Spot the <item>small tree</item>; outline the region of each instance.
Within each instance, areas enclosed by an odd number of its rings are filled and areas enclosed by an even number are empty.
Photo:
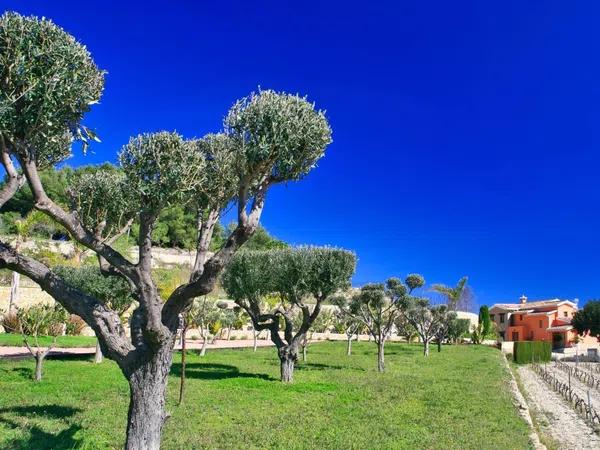
[[[438,330],[439,321],[442,316],[436,309],[431,307],[428,299],[424,298],[419,298],[409,297],[405,303],[403,312],[408,320],[416,330],[423,344],[423,350],[424,356],[429,356],[429,344],[435,337]]]
[[[459,339],[470,331],[470,327],[471,323],[469,319],[454,318],[450,323],[448,330],[448,337],[452,342],[456,343]]]
[[[362,326],[361,322],[357,320],[340,309],[338,308],[334,315],[334,328],[337,333],[344,334],[346,335],[347,345],[347,356],[352,355],[352,340],[358,336]],[[345,303],[345,298],[343,299],[333,299],[332,303],[336,304]]]
[[[321,333],[327,331],[333,322],[333,314],[326,310],[322,310],[320,314],[317,317],[315,321],[306,333],[303,340],[301,341],[300,345],[302,349],[302,361],[307,362],[307,350],[309,345],[312,341],[315,332]],[[302,324],[302,314],[295,314],[294,319],[295,327],[300,328]],[[315,308],[311,308],[311,312]]]
[[[362,323],[372,337],[378,348],[378,372],[385,372],[385,343],[390,334],[395,321],[401,312],[405,300],[414,290],[423,286],[425,282],[423,276],[416,274],[410,274],[405,280],[404,284],[397,278],[389,278],[385,284],[369,284],[362,287],[358,293],[353,296],[350,302],[346,303],[344,297],[335,297],[339,308],[349,316]]]
[[[217,320],[220,313],[218,308],[222,307],[205,296],[195,300],[186,311],[181,314],[181,354],[182,362],[180,376],[179,405],[183,402],[186,375],[186,355],[187,351],[186,342],[186,336],[187,332],[190,327],[197,327],[203,339],[203,344],[201,349],[200,356],[206,355],[206,350],[208,339],[208,331],[211,322]]]
[[[436,339],[438,352],[441,352],[442,344],[449,336],[449,330],[454,319],[456,319],[456,312],[449,310],[448,305],[438,305],[431,308],[432,313],[437,324],[434,331],[435,339]]]
[[[42,366],[44,360],[48,354],[54,347],[58,336],[63,334],[63,330],[68,317],[66,311],[59,305],[40,304],[17,310],[17,315],[20,331],[23,337],[23,340],[28,350],[34,357],[36,362],[34,379],[38,382],[42,380]],[[52,340],[50,345],[44,348],[40,343],[39,338],[43,336],[52,336]]]
[[[195,300],[188,314],[187,315],[190,326],[197,328],[203,341],[200,353],[200,356],[205,356],[210,335],[216,335],[220,329],[220,321],[221,311],[217,304],[217,302],[207,296],[203,296]]]
[[[405,338],[408,343],[412,342],[412,341],[417,334],[416,330],[413,325],[409,322],[404,314],[400,314],[396,319],[394,323],[397,335]]]
[[[600,300],[589,300],[582,309],[578,310],[574,315],[571,323],[580,336],[588,334],[595,337],[600,341]]]
[[[290,383],[293,379],[294,365],[298,358],[298,350],[308,331],[316,321],[321,311],[322,303],[337,291],[348,287],[350,279],[355,269],[356,258],[354,254],[344,250],[332,248],[301,247],[262,251],[247,251],[239,253],[232,259],[223,276],[223,286],[229,295],[250,317],[256,330],[269,329],[272,342],[277,346],[280,363],[281,381]],[[264,299],[270,294],[276,294],[279,301],[275,308],[264,309]],[[294,317],[296,310],[300,310],[301,321],[296,322],[300,326],[294,327]],[[310,296],[315,302],[312,308],[306,302]],[[280,329],[283,324],[283,335],[280,335]]]

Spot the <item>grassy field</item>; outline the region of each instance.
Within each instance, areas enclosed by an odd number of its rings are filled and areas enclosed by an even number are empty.
[[[523,449],[529,447],[527,426],[518,416],[505,383],[508,375],[503,367],[497,350],[481,346],[445,346],[440,354],[434,351],[428,359],[422,358],[420,346],[391,343],[387,346],[385,375],[376,373],[376,346],[367,342],[355,344],[354,356],[346,357],[344,343],[325,342],[311,345],[308,363],[299,363],[292,386],[277,381],[279,367],[274,348],[262,348],[255,355],[250,349],[212,351],[203,358],[193,355],[188,357],[188,380],[185,404],[176,405],[180,356],[176,355],[169,386],[168,410],[173,414],[167,423],[163,439],[163,449],[316,448],[381,449],[403,448],[408,449]],[[32,360],[0,361],[0,448],[22,449],[119,448],[123,445],[128,398],[128,386],[115,364],[109,361],[96,366],[87,359],[74,360],[47,360],[43,381],[38,384],[31,381],[33,366]]]
[[[96,347],[96,337],[92,336],[59,336],[56,343],[56,347],[68,348],[69,347]],[[0,346],[26,346],[23,342],[23,337],[19,334],[0,333]],[[49,336],[41,336],[39,340],[40,346],[49,346],[53,338]],[[36,342],[31,338],[29,338],[30,343]]]

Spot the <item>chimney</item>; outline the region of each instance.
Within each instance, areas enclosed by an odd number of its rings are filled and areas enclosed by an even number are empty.
[[[524,295],[523,295],[518,299],[520,300],[520,304],[525,304],[527,301],[527,297]]]

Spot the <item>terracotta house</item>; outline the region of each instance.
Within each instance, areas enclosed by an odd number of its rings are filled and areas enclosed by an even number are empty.
[[[598,343],[595,338],[588,336],[578,336],[571,323],[571,319],[578,308],[576,301],[556,299],[536,301],[528,301],[527,296],[522,296],[519,303],[499,303],[490,308],[490,318],[496,325],[503,341],[525,341],[530,340],[551,342],[553,349],[569,348],[579,342],[580,347],[597,347]]]

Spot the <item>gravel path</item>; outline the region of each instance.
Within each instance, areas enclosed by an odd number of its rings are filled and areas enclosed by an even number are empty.
[[[539,426],[544,434],[549,436],[558,444],[560,449],[569,450],[577,450],[600,449],[600,437],[571,407],[567,402],[548,385],[528,366],[518,367],[519,376],[525,390],[529,405],[534,412]]]

